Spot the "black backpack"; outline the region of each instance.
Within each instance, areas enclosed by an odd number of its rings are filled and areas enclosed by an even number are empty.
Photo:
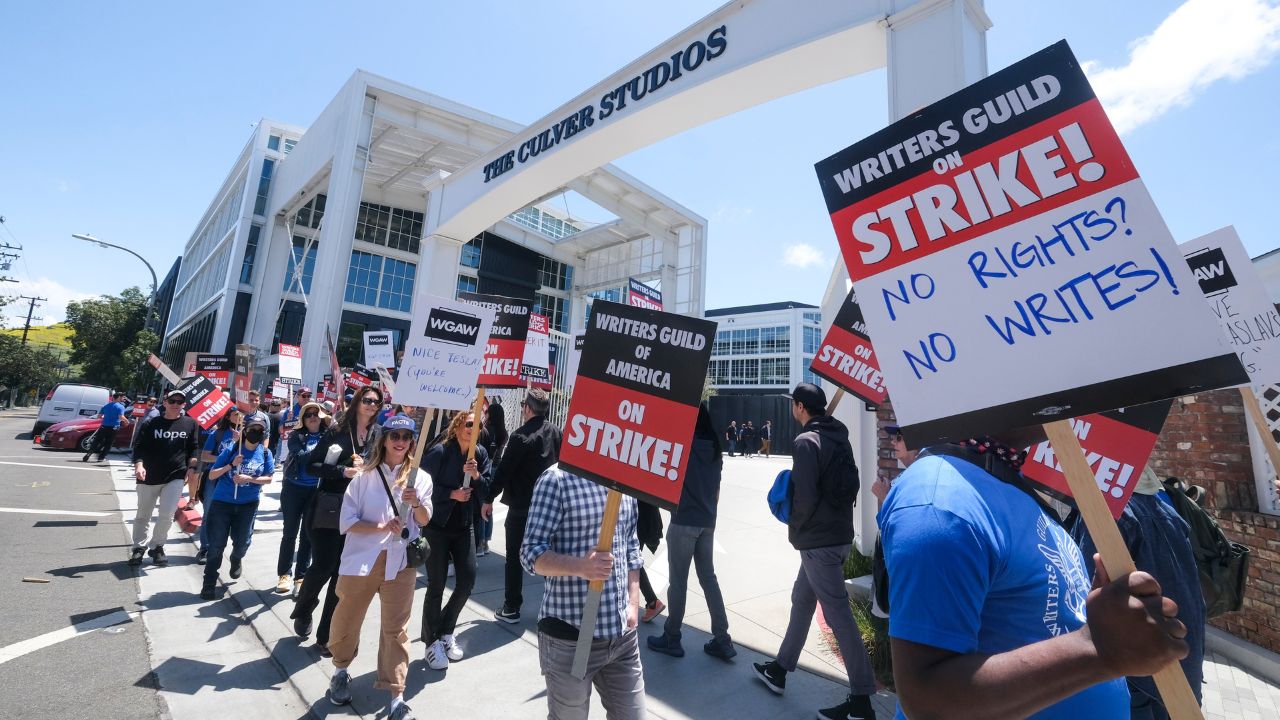
[[[1170,477],[1162,482],[1174,509],[1190,526],[1190,540],[1200,577],[1202,593],[1205,601],[1207,616],[1211,617],[1238,610],[1242,607],[1248,570],[1250,549],[1228,539],[1215,519],[1186,494],[1186,486],[1179,478]]]
[[[846,442],[837,444],[831,459],[822,476],[829,479],[824,481],[823,493],[827,501],[837,506],[843,506],[851,503],[855,506],[860,487],[860,478],[850,445]]]

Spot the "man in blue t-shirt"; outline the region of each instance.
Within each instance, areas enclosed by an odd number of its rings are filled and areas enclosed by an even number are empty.
[[[251,412],[245,416],[243,433],[237,445],[223,449],[218,456],[209,475],[210,480],[216,482],[210,498],[204,521],[208,526],[208,551],[200,597],[207,600],[214,598],[214,590],[226,543],[230,540],[232,544],[229,576],[234,579],[241,576],[241,562],[250,545],[262,486],[271,483],[274,470],[274,459],[265,442],[270,422],[263,412]]]
[[[1101,567],[1091,589],[1081,551],[1018,473],[1026,452],[1014,450],[1039,441],[1034,430],[1003,434],[1000,442],[987,438],[926,449],[895,483],[878,515],[889,579],[889,632],[900,704],[897,717],[1017,717],[1116,720],[1129,718],[1129,699],[1123,675],[1148,675],[1187,654],[1186,631],[1152,577],[1140,571],[1111,581]]]
[[[82,458],[82,462],[88,462],[90,455],[97,453],[97,462],[102,462],[111,448],[116,434],[120,426],[126,409],[122,401],[125,396],[123,392],[118,391],[113,393],[111,401],[102,407],[98,415],[101,419],[100,427],[96,430],[91,438],[89,450]]]

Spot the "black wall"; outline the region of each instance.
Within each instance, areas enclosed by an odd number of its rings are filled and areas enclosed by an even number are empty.
[[[766,420],[772,420],[772,431],[771,454],[791,454],[793,441],[800,429],[791,414],[791,399],[777,395],[718,395],[712,397],[708,403],[714,424],[723,443],[725,430],[731,420],[737,422],[740,427],[747,420],[758,430]]]
[[[480,266],[477,271],[479,293],[529,300],[533,300],[539,286],[538,275],[541,265],[541,257],[534,251],[485,231],[483,235],[483,248]]]

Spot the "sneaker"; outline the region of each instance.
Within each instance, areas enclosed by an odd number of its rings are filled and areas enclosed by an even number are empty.
[[[145,552],[143,548],[136,547],[132,549],[130,557],[128,561],[128,565],[133,566],[139,566],[142,564]]]
[[[317,642],[315,645],[321,657],[326,658],[332,658],[333,654],[325,643]]]
[[[203,600],[213,600],[215,597],[215,588],[212,586],[204,586],[200,592],[199,597]]]
[[[163,547],[157,546],[146,553],[152,558],[155,565],[160,566],[164,566],[168,564],[168,560]]]
[[[199,549],[196,555],[196,561],[198,565],[205,565],[207,561],[208,550],[204,549]]]
[[[242,573],[242,563],[240,559],[235,558],[231,558],[230,563],[229,576],[233,579],[238,579]]]
[[[300,638],[304,639],[310,636],[312,631],[312,620],[309,614],[294,618],[293,627],[296,635]]]
[[[387,720],[415,720],[412,710],[405,702],[401,701],[392,709],[387,717]]]
[[[646,641],[649,649],[659,653],[679,658],[685,655],[680,639],[669,636],[665,634],[648,637]]]
[[[489,553],[488,545],[487,542],[483,542],[477,547],[476,554],[476,558],[487,556]]]
[[[448,566],[447,577],[455,577],[455,567],[451,562]]]
[[[281,594],[288,593],[292,586],[291,577],[286,574],[280,576],[275,591],[276,593]]]
[[[650,623],[661,613],[666,609],[665,604],[659,599],[655,599],[653,602],[646,605],[642,616],[641,621],[645,623]]]
[[[785,690],[787,671],[780,667],[776,661],[770,661],[766,663],[753,663],[752,666],[754,672],[766,685],[770,690],[779,695],[783,694]]]
[[[515,624],[520,622],[521,617],[519,609],[512,609],[504,604],[494,615],[494,619],[510,624]]]
[[[352,698],[349,688],[350,677],[348,672],[342,671],[334,674],[330,682],[327,697],[333,705],[340,706],[346,705],[350,703]]]
[[[817,716],[818,720],[876,720],[876,715],[868,695],[856,695],[850,694],[845,701],[836,706],[818,711]]]
[[[295,599],[301,591],[303,583],[303,579],[299,578],[294,580],[293,584],[293,588],[292,595]]]
[[[428,667],[434,670],[446,670],[449,665],[449,659],[445,645],[442,640],[436,640],[427,647],[425,658]]]
[[[87,454],[83,455],[82,460],[83,463],[87,463],[89,459],[90,455],[90,453],[85,453]]]
[[[444,644],[447,658],[451,661],[459,661],[464,658],[464,654],[453,634],[442,635],[441,640]]]
[[[729,638],[725,638],[723,641],[714,639],[707,642],[703,647],[705,653],[711,656],[727,661],[736,656],[737,652],[732,642]]]

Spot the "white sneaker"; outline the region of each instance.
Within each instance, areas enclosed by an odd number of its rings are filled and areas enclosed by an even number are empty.
[[[448,566],[447,577],[455,577],[455,567],[451,562]]]
[[[453,634],[442,635],[440,642],[443,642],[448,660],[453,661],[460,661],[465,656],[457,641]]]
[[[445,645],[442,640],[438,640],[428,646],[425,656],[428,667],[434,670],[446,670],[449,665],[449,659]]]

